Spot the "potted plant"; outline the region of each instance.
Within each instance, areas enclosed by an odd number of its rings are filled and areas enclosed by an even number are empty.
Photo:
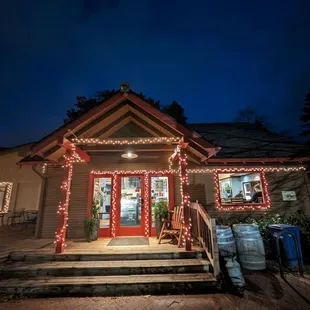
[[[99,203],[99,201],[97,201],[93,200],[92,203],[91,212],[92,210],[92,215],[90,218],[86,218],[84,222],[84,226],[86,238],[88,242],[91,242],[97,240],[98,238],[100,224],[99,215],[98,213],[100,208]]]
[[[168,208],[168,202],[165,200],[160,200],[155,204],[154,211],[155,221],[156,235],[158,240],[163,223],[163,220],[168,219],[168,213],[169,215]]]

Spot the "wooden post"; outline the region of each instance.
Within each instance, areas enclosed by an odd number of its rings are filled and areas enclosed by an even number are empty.
[[[72,150],[68,149],[66,152],[64,166],[64,175],[62,184],[61,188],[62,190],[62,197],[59,205],[58,212],[59,215],[58,220],[58,227],[56,235],[56,253],[61,253],[64,251],[65,245],[67,227],[68,219],[68,208],[70,197],[70,190],[72,174]]]
[[[186,166],[187,166],[187,162],[186,155],[182,149],[180,149],[179,152],[180,175],[181,187],[182,200],[183,212],[184,228],[185,250],[187,251],[191,251],[191,239],[190,214],[189,203],[188,184],[188,180]]]

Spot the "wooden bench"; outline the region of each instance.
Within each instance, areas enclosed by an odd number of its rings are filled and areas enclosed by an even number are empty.
[[[167,236],[170,236],[172,240],[173,239],[176,238],[177,240],[178,247],[181,247],[182,242],[183,226],[183,208],[181,207],[175,207],[172,215],[171,220],[164,220],[164,221],[160,234],[158,243],[160,244],[162,239]]]

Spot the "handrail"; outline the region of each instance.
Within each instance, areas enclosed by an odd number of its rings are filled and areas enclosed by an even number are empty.
[[[214,276],[217,277],[220,275],[219,254],[218,248],[216,240],[216,222],[214,218],[211,218],[203,207],[197,202],[195,203],[190,203],[189,210],[190,208],[190,216],[192,225],[191,230],[192,234],[197,238],[201,246],[205,251],[211,264],[213,268]]]

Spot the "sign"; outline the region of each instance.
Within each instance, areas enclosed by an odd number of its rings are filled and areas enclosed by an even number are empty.
[[[282,191],[283,202],[284,201],[295,201],[297,200],[296,193],[295,191]]]

